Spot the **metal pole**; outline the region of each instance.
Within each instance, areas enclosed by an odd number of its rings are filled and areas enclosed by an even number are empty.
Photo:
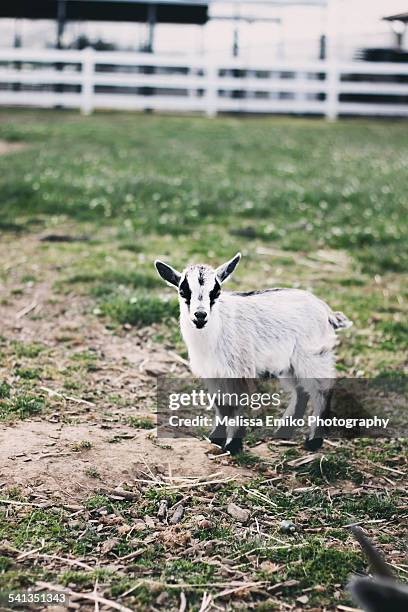
[[[154,39],[155,29],[157,17],[157,8],[155,4],[148,4],[148,40],[146,48],[146,52],[153,53],[154,47]]]
[[[58,0],[57,9],[57,37],[56,46],[57,50],[62,48],[62,40],[64,32],[66,16],[66,0]]]
[[[326,36],[327,35],[323,34],[320,36],[319,45],[319,59],[321,60],[325,60],[326,58]]]
[[[22,45],[22,39],[20,26],[21,26],[21,19],[15,19],[14,26],[15,24],[14,35],[14,48],[20,48]],[[12,88],[13,91],[21,91],[21,83],[13,83]],[[14,64],[14,70],[21,70],[22,63],[17,60]]]
[[[238,57],[239,53],[239,38],[238,21],[236,21],[236,24],[234,28],[233,35],[233,47],[232,51],[233,57]]]
[[[235,5],[235,24],[233,34],[233,44],[232,53],[233,57],[238,57],[239,53],[239,21],[241,13],[240,10],[240,6],[238,2],[236,2]]]
[[[57,9],[57,32],[56,49],[63,49],[63,37],[65,25],[66,15],[66,0],[58,0]],[[61,94],[64,90],[64,86],[60,83],[56,83],[54,86],[54,91]],[[58,61],[55,65],[56,71],[63,71],[63,64]],[[58,104],[55,108],[61,108]]]
[[[19,19],[15,19],[14,24],[14,39],[13,44],[14,48],[20,48],[22,45],[21,24],[21,20]]]
[[[325,60],[326,74],[326,118],[332,121],[337,119],[338,113],[338,103],[339,99],[338,92],[339,73],[337,65],[338,59],[338,39],[339,9],[338,0],[328,0],[326,15],[326,56]]]

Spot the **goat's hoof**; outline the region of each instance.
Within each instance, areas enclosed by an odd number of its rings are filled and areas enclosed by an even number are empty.
[[[209,439],[211,443],[217,446],[222,449],[223,449],[224,446],[226,442],[226,438],[212,437],[210,435]]]
[[[293,436],[293,431],[294,430],[289,427],[279,427],[276,431],[274,435],[275,440],[276,439],[283,440],[289,440],[294,437]]]
[[[316,438],[308,439],[306,437],[304,444],[305,449],[309,451],[316,451],[320,449],[323,443],[323,438],[317,437]]]
[[[233,438],[229,443],[224,446],[223,451],[226,452],[228,451],[231,455],[236,455],[242,452],[243,450],[243,442],[242,438]]]

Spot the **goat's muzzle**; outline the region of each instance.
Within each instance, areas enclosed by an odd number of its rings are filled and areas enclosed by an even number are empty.
[[[196,327],[196,328],[201,329],[206,325],[207,321],[207,314],[205,311],[199,310],[194,313],[194,317],[193,322]]]

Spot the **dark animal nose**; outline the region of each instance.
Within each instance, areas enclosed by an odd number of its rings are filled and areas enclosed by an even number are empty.
[[[203,311],[196,311],[194,314],[195,318],[200,321],[204,321],[206,318],[207,317],[207,313]]]

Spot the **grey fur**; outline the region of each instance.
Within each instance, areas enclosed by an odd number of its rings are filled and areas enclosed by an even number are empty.
[[[351,530],[361,546],[369,562],[374,575],[374,578],[366,577],[354,576],[349,583],[348,587],[355,601],[367,612],[406,612],[408,609],[408,585],[401,584],[395,580],[394,573],[388,564],[386,563],[381,554],[366,536],[361,528],[357,526],[352,526]]]

